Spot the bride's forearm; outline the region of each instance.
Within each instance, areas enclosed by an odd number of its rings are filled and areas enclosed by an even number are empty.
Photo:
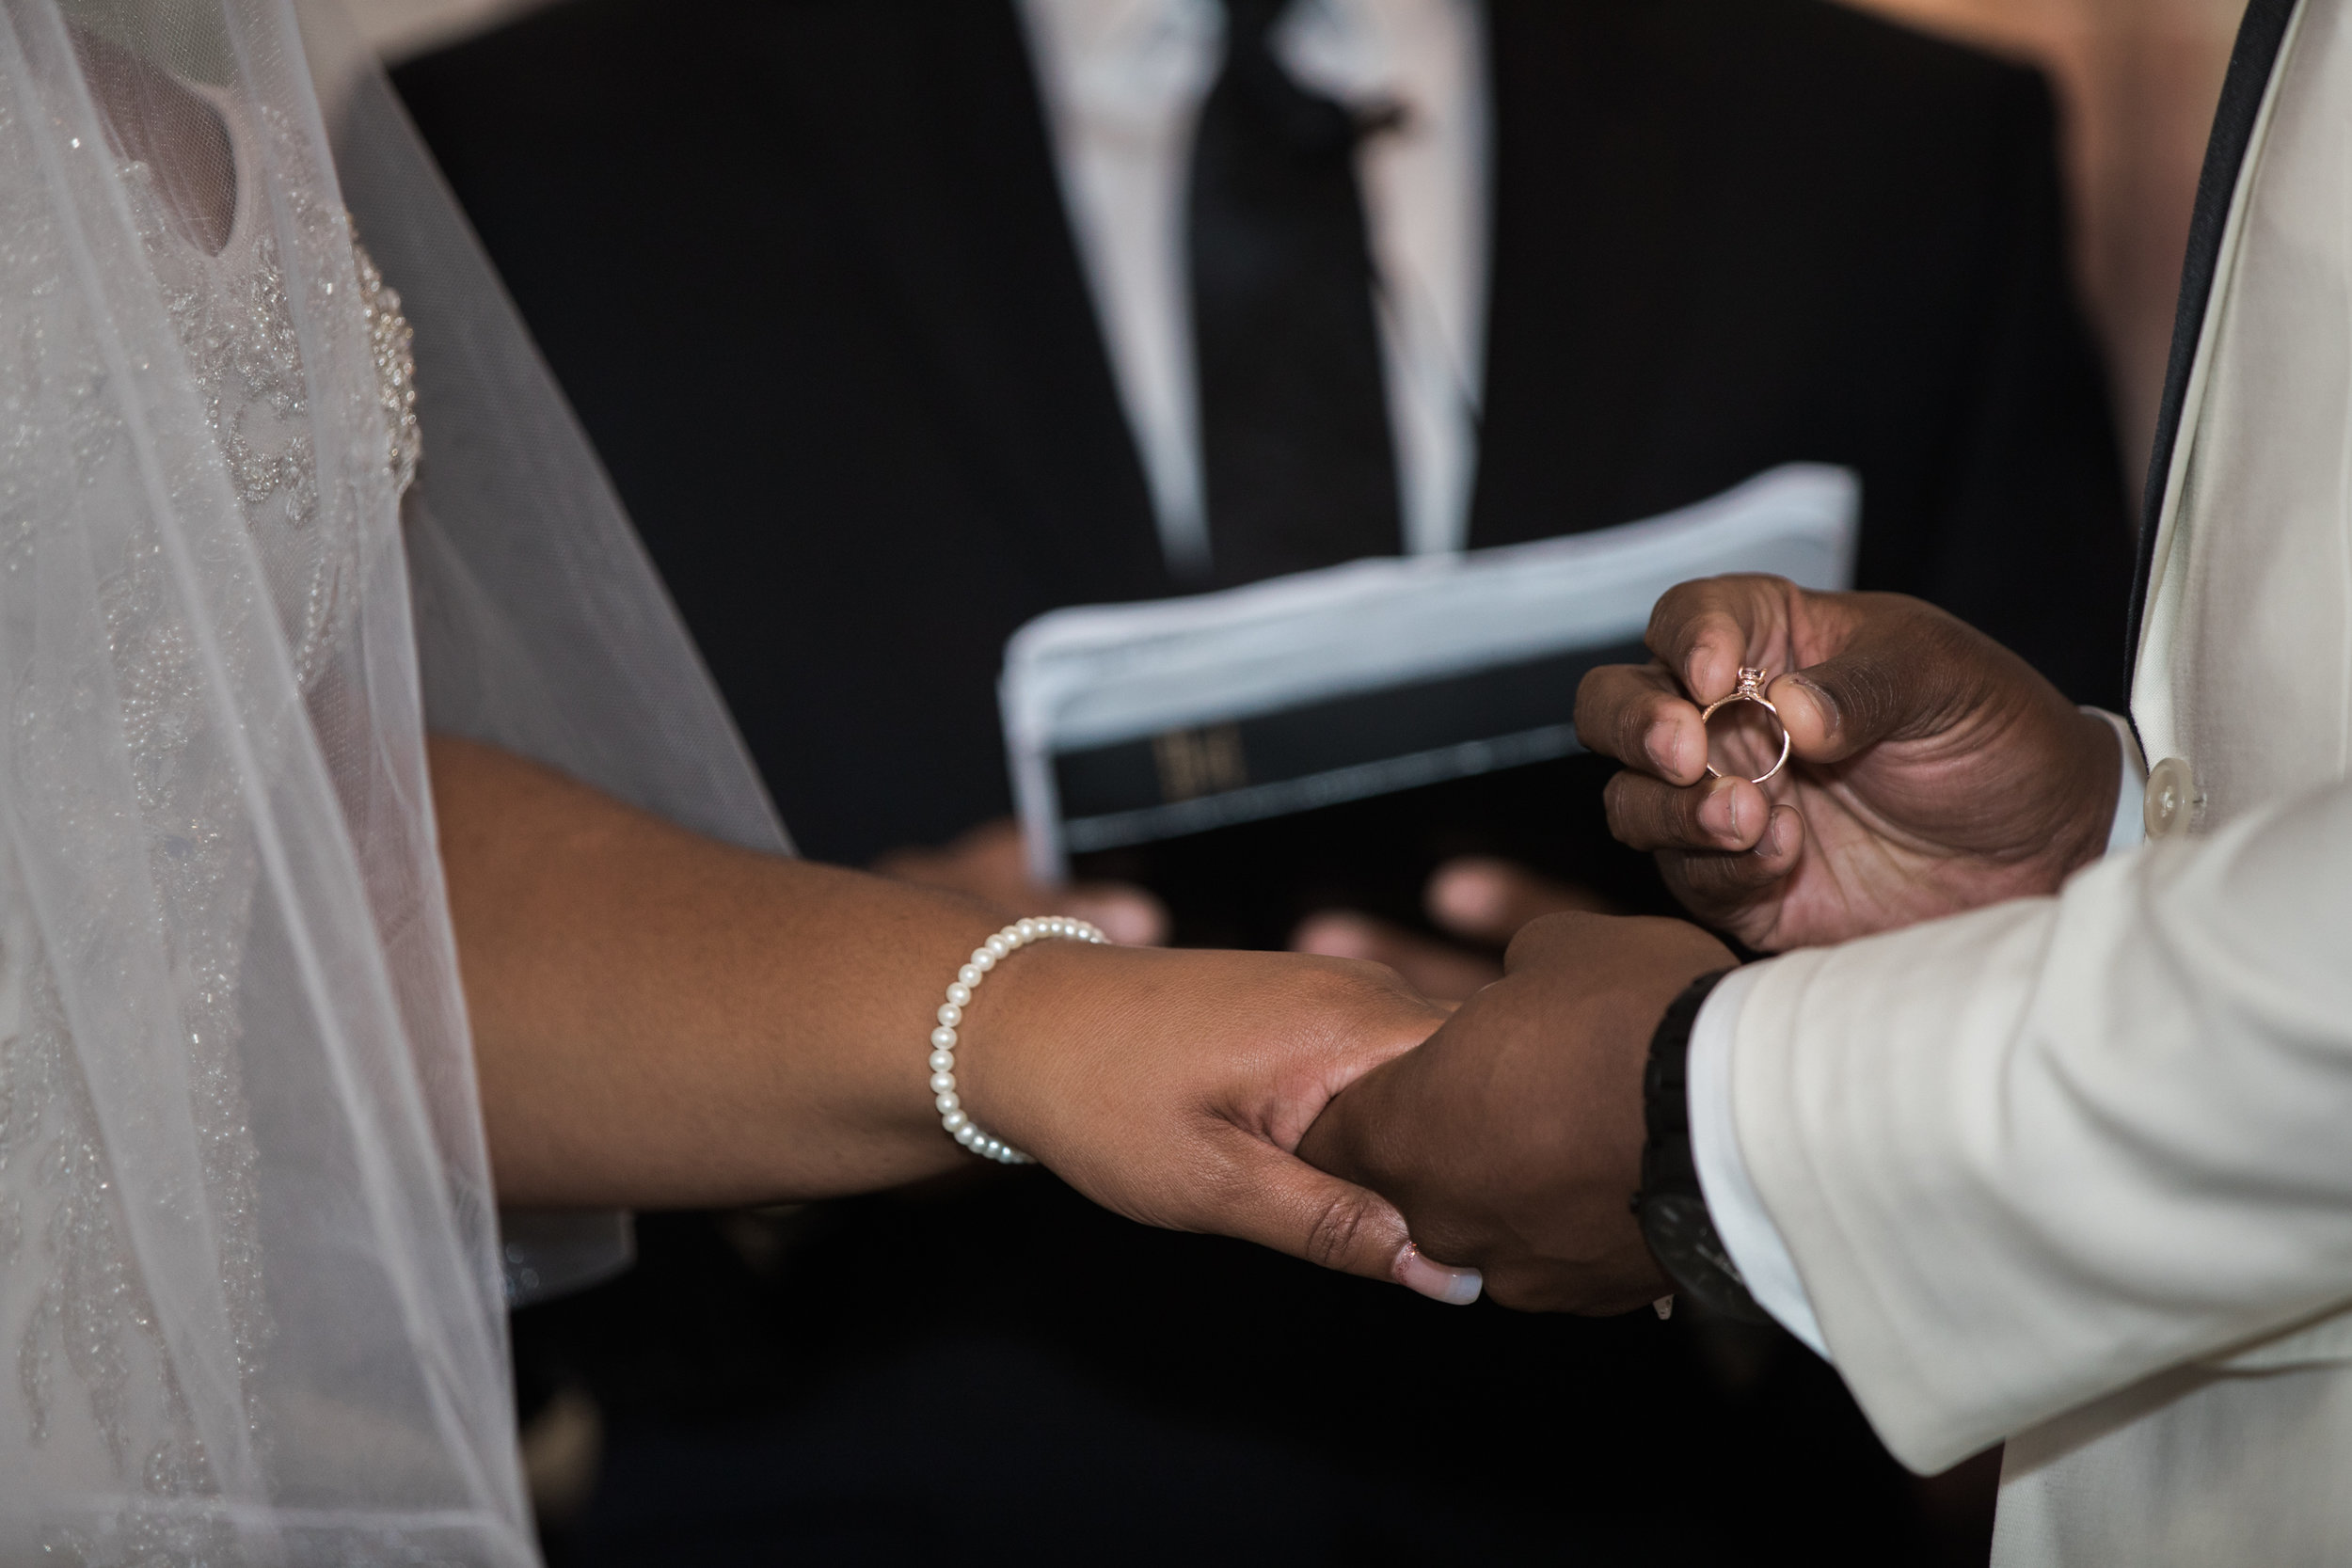
[[[924,1084],[930,1015],[957,963],[1005,917],[977,902],[840,869],[749,852],[696,836],[505,753],[437,736],[430,744],[437,811],[494,1169],[502,1200],[530,1204],[699,1205],[836,1195],[913,1180],[971,1160],[941,1132]]]
[[[930,1086],[929,1038],[947,981],[1009,914],[957,895],[716,845],[504,753],[438,738],[430,749],[443,851],[495,1178],[502,1201],[542,1205],[709,1205],[834,1196],[899,1184],[972,1162],[941,1127]],[[1327,1102],[1364,1071],[1422,1041],[1445,1015],[1380,965],[1296,955],[1178,951],[1046,941],[993,969],[960,1023],[956,1090],[975,1118],[1108,1208],[1150,1223],[1250,1239],[1319,1262],[1461,1300],[1462,1281],[1415,1255],[1392,1204],[1300,1163],[1292,1152]]]

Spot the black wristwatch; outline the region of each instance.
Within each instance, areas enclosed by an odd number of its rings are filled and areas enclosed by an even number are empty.
[[[1730,969],[1701,975],[1673,1000],[1654,1034],[1644,1080],[1646,1137],[1641,1163],[1641,1188],[1631,1204],[1651,1252],[1682,1294],[1719,1315],[1764,1324],[1774,1322],[1755,1301],[1716,1231],[1698,1180],[1690,1131],[1687,1060],[1692,1025],[1706,998]]]

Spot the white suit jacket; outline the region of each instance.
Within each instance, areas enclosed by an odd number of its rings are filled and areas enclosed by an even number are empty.
[[[2150,761],[2149,845],[2082,871],[2058,897],[2020,901],[1762,965],[1740,1003],[1727,1057],[1733,1127],[1756,1190],[1789,1248],[1831,1354],[1890,1449],[1922,1470],[2009,1439],[1995,1558],[2002,1564],[2352,1564],[2352,0],[2252,0],[2208,160],[2156,471],[2132,707]]]

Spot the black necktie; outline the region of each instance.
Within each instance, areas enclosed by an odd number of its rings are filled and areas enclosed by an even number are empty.
[[[1294,83],[1270,52],[1269,32],[1287,0],[1227,0],[1227,58],[1199,117],[1189,188],[1189,264],[1213,580],[1232,584],[1401,549],[1400,513],[1373,300],[1374,275],[1354,156],[1364,127],[1347,107]]]

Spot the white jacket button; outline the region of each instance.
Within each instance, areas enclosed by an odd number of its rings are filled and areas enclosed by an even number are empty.
[[[2204,802],[2202,794],[2197,789],[2190,765],[2182,758],[2170,757],[2161,760],[2151,769],[2143,799],[2143,821],[2148,838],[2153,840],[2187,835],[2197,824]]]

